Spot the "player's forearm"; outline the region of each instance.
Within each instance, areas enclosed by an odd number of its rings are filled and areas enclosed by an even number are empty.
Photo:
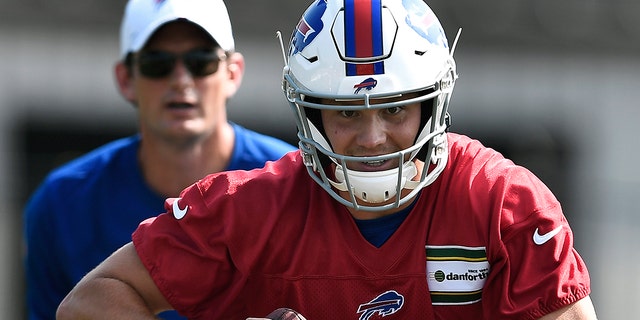
[[[103,278],[93,278],[91,279],[83,279],[63,301],[58,308],[56,315],[56,319],[60,320],[71,319],[90,319],[94,320],[105,319],[135,319],[139,320],[148,319],[158,319],[147,306],[144,301],[136,291],[125,283],[117,279]]]

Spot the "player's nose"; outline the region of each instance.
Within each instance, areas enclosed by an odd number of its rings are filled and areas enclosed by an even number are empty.
[[[359,145],[368,149],[373,149],[376,147],[385,143],[387,139],[387,127],[384,121],[375,115],[367,115],[363,116],[357,138],[357,142]]]

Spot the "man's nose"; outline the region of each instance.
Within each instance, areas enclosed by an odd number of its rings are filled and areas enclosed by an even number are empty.
[[[380,145],[385,143],[387,138],[387,129],[385,123],[379,117],[375,116],[369,116],[371,117],[366,117],[362,124],[361,129],[358,136],[358,143],[362,146],[367,148],[372,149]]]

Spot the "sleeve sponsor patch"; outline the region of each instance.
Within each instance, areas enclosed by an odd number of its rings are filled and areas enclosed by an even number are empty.
[[[468,247],[451,245],[449,246],[430,246],[425,246],[426,252],[426,269],[427,281],[433,305],[449,305],[470,304],[480,301],[483,287],[490,271],[490,266],[486,256],[486,251],[485,247]]]

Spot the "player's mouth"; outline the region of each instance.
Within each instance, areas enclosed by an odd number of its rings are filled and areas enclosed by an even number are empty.
[[[387,160],[377,160],[375,161],[369,161],[363,162],[364,165],[374,167],[379,167],[383,165],[386,161]]]
[[[356,171],[366,172],[371,171],[380,171],[385,170],[392,169],[393,163],[387,160],[373,160],[371,161],[353,162],[348,165],[349,169]]]

